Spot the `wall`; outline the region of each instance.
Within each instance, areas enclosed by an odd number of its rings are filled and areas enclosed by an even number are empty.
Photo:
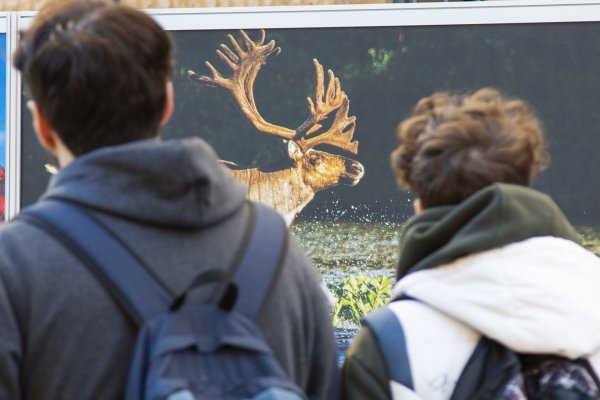
[[[348,4],[383,3],[391,3],[391,0],[123,0],[122,3],[142,8],[183,8],[206,7],[250,6],[260,6],[307,5]],[[0,0],[0,11],[26,11],[39,10],[45,0]]]

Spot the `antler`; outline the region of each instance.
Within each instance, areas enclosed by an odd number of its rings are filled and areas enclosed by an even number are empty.
[[[324,73],[321,64],[314,58],[313,62],[315,69],[316,81],[315,100],[308,98],[309,115],[307,119],[298,129],[294,130],[266,122],[257,110],[253,94],[253,85],[260,69],[270,55],[281,51],[280,47],[275,47],[275,40],[263,45],[265,38],[265,31],[261,29],[261,38],[254,43],[242,29],[241,34],[246,50],[232,35],[228,35],[233,51],[225,44],[220,44],[221,50],[216,51],[218,56],[232,71],[232,76],[225,79],[209,61],[205,63],[211,72],[213,77],[199,76],[191,70],[187,72],[188,77],[195,79],[206,84],[222,87],[231,92],[240,109],[258,131],[290,140],[301,138],[297,141],[305,151],[319,144],[328,144],[356,154],[358,147],[358,141],[352,141],[356,120],[354,116],[348,118],[349,101],[346,95],[341,89],[340,83],[331,70],[328,71],[329,82],[325,91]],[[321,122],[331,113],[337,110],[334,121],[329,129],[324,133],[308,138],[308,136],[318,131],[322,128]]]
[[[261,38],[254,43],[242,29],[241,34],[246,50],[244,50],[232,35],[227,35],[235,51],[233,51],[225,44],[220,44],[221,50],[216,51],[219,57],[232,71],[232,76],[225,79],[209,61],[205,63],[212,73],[212,77],[199,76],[192,71],[187,72],[188,77],[193,78],[207,84],[222,87],[231,92],[241,111],[260,132],[280,137],[286,139],[294,139],[297,135],[296,131],[266,122],[257,110],[253,94],[253,88],[254,82],[260,69],[270,55],[281,51],[280,47],[275,47],[275,41],[272,40],[264,46],[265,31],[261,29]]]
[[[319,144],[328,144],[337,147],[357,155],[358,147],[358,141],[352,141],[355,128],[356,116],[348,117],[349,105],[349,101],[347,95],[341,90],[341,86],[338,78],[336,78],[331,70],[328,71],[329,81],[326,92],[324,89],[324,77],[323,68],[317,60],[313,58],[313,63],[315,67],[316,81],[316,90],[315,101],[308,97],[309,111],[309,117],[296,131],[303,136],[299,141],[304,150],[314,147]],[[322,126],[319,122],[323,121],[329,114],[337,109],[337,111],[330,129],[319,135],[308,138],[306,137],[322,128]]]
[[[341,106],[338,108],[331,127],[325,132],[316,136],[309,138],[304,137],[300,139],[301,146],[305,149],[312,148],[320,144],[328,144],[340,148],[353,154],[357,154],[358,148],[358,141],[352,141],[355,128],[356,120],[355,116],[348,117],[349,105],[349,100],[344,94]]]
[[[315,67],[316,83],[316,93],[314,102],[310,97],[307,99],[309,108],[309,116],[305,122],[296,130],[300,135],[309,135],[323,127],[318,123],[326,118],[328,114],[340,107],[346,95],[341,89],[339,79],[335,77],[332,71],[328,70],[329,81],[327,91],[324,90],[324,74],[322,65],[315,59],[312,60]]]

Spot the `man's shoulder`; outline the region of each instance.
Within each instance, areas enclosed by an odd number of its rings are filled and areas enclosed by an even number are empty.
[[[16,274],[20,275],[32,273],[50,263],[57,262],[56,258],[66,252],[55,239],[51,237],[45,232],[36,226],[23,220],[17,218],[0,225],[0,279],[12,274]]]
[[[19,248],[24,247],[28,247],[39,240],[44,240],[43,236],[45,236],[38,228],[20,219],[14,219],[0,224],[0,257],[17,253]]]
[[[41,244],[45,244],[53,239],[38,227],[31,223],[17,216],[11,220],[0,224],[0,248],[8,246],[21,246],[26,245],[29,247],[32,243]],[[37,243],[40,239],[43,243]]]

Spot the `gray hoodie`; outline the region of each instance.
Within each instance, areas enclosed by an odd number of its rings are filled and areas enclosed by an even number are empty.
[[[118,399],[122,397],[137,330],[106,291],[77,259],[43,231],[17,219],[0,227],[0,399]],[[195,276],[207,269],[228,267],[239,245],[247,216],[244,190],[219,163],[213,151],[200,139],[181,141],[142,141],[95,151],[78,158],[54,177],[42,198],[65,198],[85,205],[138,255],[172,293],[180,293]],[[336,399],[338,395],[338,376],[335,345],[330,322],[329,308],[314,270],[307,261],[296,241],[292,237],[281,274],[258,321],[276,356],[293,381],[307,392],[310,399]],[[210,298],[211,288],[206,286],[206,298]]]

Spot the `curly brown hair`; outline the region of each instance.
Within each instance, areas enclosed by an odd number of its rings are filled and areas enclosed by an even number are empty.
[[[397,133],[400,143],[391,155],[392,168],[400,186],[416,194],[425,208],[459,203],[477,191],[493,183],[508,183],[529,186],[536,173],[547,167],[548,159],[543,132],[540,122],[523,100],[505,100],[497,90],[488,87],[466,95],[453,95],[443,92],[436,93],[419,101],[410,117],[400,123]]]

